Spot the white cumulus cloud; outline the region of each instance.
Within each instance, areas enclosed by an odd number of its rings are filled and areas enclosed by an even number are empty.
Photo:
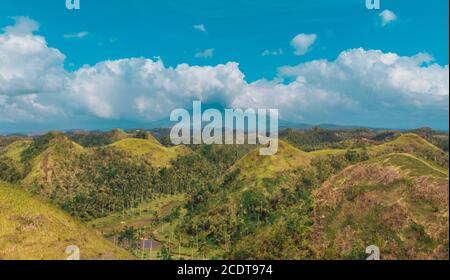
[[[192,26],[195,28],[193,29],[195,29],[202,32],[206,33],[207,31],[207,30],[204,24],[200,24]]]
[[[161,59],[133,58],[105,61],[73,71],[64,70],[64,55],[58,50],[49,46],[44,37],[35,34],[39,24],[27,18],[17,18],[15,25],[4,28],[0,36],[0,130],[11,123],[16,127],[28,127],[32,124],[39,123],[47,125],[49,129],[54,128],[51,124],[57,124],[62,127],[79,127],[81,120],[94,124],[117,121],[153,121],[168,118],[174,108],[191,108],[193,99],[226,107],[255,108],[279,108],[281,118],[297,122],[347,124],[383,127],[415,127],[426,125],[448,130],[449,96],[449,68],[435,63],[430,55],[422,53],[412,56],[402,56],[398,54],[376,50],[352,49],[344,51],[334,60],[315,60],[292,66],[279,67],[277,78],[270,80],[261,79],[248,83],[237,62],[230,62],[213,66],[192,66],[184,63],[174,67],[165,66]]]
[[[245,86],[243,75],[239,70],[238,63],[229,63],[221,65],[201,67],[182,64],[174,68],[164,66],[163,61],[139,58],[100,62],[92,67],[85,67],[75,72],[70,93],[70,99],[82,109],[86,109],[91,114],[103,119],[130,119],[155,120],[166,118],[172,109],[190,107],[192,100],[201,100],[207,103],[213,103],[226,105],[231,103],[234,97],[240,93]]]
[[[214,56],[214,53],[215,49],[211,48],[209,49],[207,49],[203,51],[196,53],[195,56],[197,58],[210,58]]]
[[[309,52],[312,45],[316,42],[317,36],[316,34],[307,34],[301,33],[294,37],[291,42],[291,45],[295,50],[294,54],[300,56],[305,54]]]
[[[64,69],[63,64],[65,57],[59,50],[48,47],[47,43],[44,37],[33,35],[33,32],[37,31],[39,27],[38,23],[26,17],[17,17],[15,25],[4,28],[4,33],[0,33],[0,94],[7,95],[14,95],[49,92],[54,92],[62,90],[65,85],[66,73]]]
[[[396,14],[392,11],[385,9],[387,10],[385,10],[379,14],[379,15],[381,19],[381,24],[383,27],[396,20],[397,20],[397,18]]]

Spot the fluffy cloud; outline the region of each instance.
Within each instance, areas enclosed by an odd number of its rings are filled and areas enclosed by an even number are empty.
[[[49,48],[45,39],[40,36],[33,35],[33,32],[38,31],[39,25],[34,21],[25,17],[18,17],[16,20],[16,25],[4,28],[4,33],[0,35],[0,94],[7,95],[16,95],[47,92],[57,92],[64,88],[66,76],[63,65],[65,57],[59,50],[53,48]]]
[[[280,48],[276,50],[265,50],[260,54],[263,56],[279,56],[283,54],[283,50]]]
[[[149,59],[137,58],[102,62],[92,67],[86,67],[76,71],[70,92],[70,99],[82,109],[86,109],[91,114],[103,119],[125,119],[158,120],[169,116],[172,109],[179,108],[188,108],[192,106],[192,100],[201,100],[207,103],[221,104],[226,107],[246,86],[242,74],[239,70],[238,63],[228,63],[223,65],[200,67],[181,64],[175,68],[165,67],[162,61],[154,61]]]
[[[197,58],[209,58],[213,57],[215,49],[211,48],[209,49],[207,49],[203,51],[196,53],[195,56]]]
[[[204,24],[200,24],[192,26],[195,28],[193,29],[195,29],[202,32],[206,33],[207,31],[207,30]]]
[[[292,67],[282,67],[279,71],[281,76],[297,79],[301,77],[308,89],[320,90],[328,94],[330,99],[342,102],[335,107],[330,107],[324,114],[331,114],[341,121],[346,118],[345,122],[352,120],[379,126],[388,126],[393,123],[409,126],[425,125],[431,118],[445,123],[448,115],[449,87],[449,67],[432,64],[432,58],[425,54],[420,54],[410,57],[402,57],[394,53],[386,53],[376,50],[353,49],[341,53],[335,61],[318,60],[305,63]],[[352,105],[346,107],[346,103]]]
[[[105,61],[70,72],[64,69],[64,56],[56,49],[49,47],[43,37],[33,34],[38,28],[37,23],[27,18],[18,18],[16,25],[4,29],[0,36],[0,131],[9,124],[17,124],[17,128],[36,123],[46,124],[48,129],[54,128],[52,124],[83,128],[79,120],[97,124],[104,122],[127,121],[155,121],[167,118],[174,108],[191,108],[193,100],[201,100],[206,103],[227,107],[278,108],[282,119],[299,122],[348,124],[391,127],[413,127],[428,125],[440,128],[448,128],[449,76],[449,67],[435,64],[429,55],[423,54],[407,57],[375,50],[353,49],[342,52],[334,61],[316,60],[293,66],[280,67],[277,79],[269,80],[258,80],[248,84],[237,63],[231,62],[214,66],[192,66],[181,64],[175,67],[166,67],[162,61],[143,58],[135,58]]]
[[[88,36],[89,34],[89,32],[83,31],[84,32],[80,32],[71,34],[65,34],[63,37],[67,39],[81,39]]]
[[[387,10],[385,10],[379,14],[379,15],[381,19],[381,24],[383,27],[392,22],[396,20],[397,18],[397,17],[395,13],[391,11],[386,9]]]
[[[314,44],[317,38],[317,34],[307,34],[301,33],[294,37],[291,42],[291,45],[295,50],[294,54],[300,56],[305,54],[309,52],[310,51],[310,47]]]
[[[3,29],[3,30],[6,34],[18,36],[25,36],[30,34],[38,30],[39,30],[39,23],[27,17],[14,17],[11,19],[14,19],[16,23],[12,26],[8,26]]]

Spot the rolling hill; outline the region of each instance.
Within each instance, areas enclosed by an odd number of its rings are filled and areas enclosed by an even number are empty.
[[[83,147],[70,140],[64,135],[58,132],[53,132],[36,139],[25,149],[21,152],[20,156],[23,164],[27,166],[27,173],[22,182],[25,185],[32,185],[35,181],[46,180],[50,186],[52,178],[57,177],[59,173],[64,172],[65,167],[71,165],[75,162],[77,157],[82,154],[87,152]]]
[[[189,148],[184,146],[166,147],[160,144],[154,137],[149,134],[146,139],[129,138],[121,140],[109,145],[109,147],[114,147],[129,153],[135,156],[140,156],[150,161],[153,166],[158,168],[165,167],[169,166],[171,161],[175,159],[180,156],[186,155],[190,152]]]
[[[303,166],[308,166],[312,158],[311,156],[288,143],[284,141],[279,141],[279,145],[277,154],[270,156],[259,156],[259,149],[255,149],[249,153],[240,160],[231,168],[230,172],[233,172],[238,169],[240,174],[238,178],[240,180],[250,180],[268,178],[274,178],[281,173]]]
[[[409,133],[399,134],[399,136],[392,140],[381,144],[371,144],[367,145],[363,148],[354,148],[350,147],[346,148],[316,150],[308,153],[312,157],[334,155],[344,155],[348,150],[361,151],[365,151],[372,157],[393,153],[406,153],[418,156],[434,163],[440,166],[448,167],[448,154],[432,144],[417,134]]]
[[[448,154],[439,148],[435,146],[417,134],[409,133],[400,134],[400,136],[391,141],[389,141],[379,145],[373,145],[366,147],[366,151],[370,154],[371,157],[375,157],[392,153],[406,153],[418,157],[422,158],[439,166],[448,168],[449,164],[449,159]]]
[[[81,259],[134,259],[133,256],[124,250],[116,247],[108,241],[100,237],[93,231],[89,229],[83,224],[75,220],[61,210],[53,206],[34,198],[29,194],[19,188],[19,187],[0,182],[0,260],[63,260],[70,256],[65,254],[65,248],[73,244],[79,247]]]
[[[20,184],[31,192],[54,203],[59,205],[72,214],[84,219],[89,219],[100,216],[112,211],[116,211],[131,207],[152,197],[153,193],[164,191],[157,187],[158,168],[167,167],[171,161],[190,152],[188,148],[182,146],[170,147],[163,147],[151,134],[139,135],[145,138],[136,139],[120,130],[115,130],[111,133],[117,136],[117,141],[109,145],[93,148],[85,148],[71,140],[63,133],[53,132],[35,138],[31,141],[21,141],[15,142],[4,148],[0,154],[0,179]]]
[[[62,208],[67,213],[95,224],[110,222],[124,231],[110,233],[119,235],[131,229],[121,227],[129,224],[137,227],[129,232],[144,232],[149,237],[158,239],[160,250],[184,248],[177,258],[200,256],[223,259],[366,259],[365,248],[370,245],[380,246],[382,259],[448,259],[448,154],[416,134],[392,131],[374,132],[365,130],[345,131],[326,131],[317,129],[310,132],[288,132],[285,140],[280,140],[278,154],[271,156],[259,156],[259,147],[248,145],[220,145],[164,146],[148,132],[140,130],[126,132],[122,131],[65,134],[54,132],[31,139],[19,139],[0,149],[0,179],[12,182]],[[66,241],[80,241],[82,247],[91,250],[85,258],[115,258],[104,240],[100,241],[101,250],[88,242],[97,238],[81,223],[75,221],[61,211],[37,200],[19,189],[2,183],[0,193],[0,222],[7,238],[0,241],[0,258],[59,258]],[[31,234],[56,251],[50,255],[32,255],[33,250],[27,251],[27,246],[39,246]],[[36,227],[49,232],[49,239],[33,232]],[[59,229],[55,225],[53,215],[67,225]],[[12,242],[16,240],[19,248],[17,255],[12,254]],[[30,209],[15,201],[12,196],[31,205]],[[71,237],[65,229],[70,229],[79,235]],[[159,203],[177,197],[176,203]],[[14,240],[13,233],[23,237]],[[305,152],[297,147],[304,147],[311,152]],[[176,242],[173,235],[179,235]],[[152,258],[158,257],[154,251]]]
[[[445,166],[447,155],[429,142],[414,134],[404,134],[390,142],[357,150],[369,154],[371,159],[356,158],[356,163],[347,158],[347,150],[322,150],[306,153],[281,140],[278,154],[271,157],[260,157],[257,149],[249,153],[232,166],[218,188],[199,193],[199,197],[195,197],[187,204],[194,209],[189,211],[184,230],[209,244],[214,243],[224,252],[222,258],[239,259],[282,259],[286,258],[301,259],[366,259],[365,248],[374,244],[380,247],[384,259],[448,258],[448,220],[448,171]],[[327,162],[327,156],[331,156],[331,168],[340,161],[348,167],[322,184],[317,176],[328,167],[319,161]]]
[[[15,182],[21,180],[26,174],[26,167],[22,160],[21,156],[24,150],[25,150],[31,145],[32,141],[30,140],[20,140],[12,143],[0,150],[0,178],[11,182]]]
[[[303,239],[302,234],[298,234],[295,238],[288,234],[277,231],[277,228],[284,230],[287,222],[298,222],[308,219],[309,203],[304,201],[305,192],[299,188],[308,185],[299,182],[309,166],[312,159],[307,153],[301,151],[284,141],[280,141],[277,154],[272,156],[260,156],[258,148],[250,152],[232,166],[213,189],[203,190],[193,197],[187,204],[188,216],[181,228],[184,232],[196,235],[201,240],[219,247],[223,254],[218,258],[228,258],[251,259],[258,258],[258,253],[251,250],[257,246],[247,246],[258,241],[254,237],[261,232],[272,232],[276,235],[286,235],[286,242],[292,245],[296,239]],[[289,246],[288,251],[280,251],[276,254],[297,255],[299,248],[293,250]],[[267,248],[267,252],[274,253],[274,244]],[[267,255],[261,253],[259,258],[263,258]],[[291,216],[291,211],[297,212]],[[270,243],[267,239],[263,240]]]
[[[449,194],[448,171],[431,165],[426,161],[409,154],[401,154],[395,153],[378,157],[349,167],[326,182],[313,194],[316,201],[314,235],[312,246],[318,258],[335,259],[361,259],[365,257],[364,250],[367,246],[374,245],[380,247],[382,259],[448,259],[448,232]]]

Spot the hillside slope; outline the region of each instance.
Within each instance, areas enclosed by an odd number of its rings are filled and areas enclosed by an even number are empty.
[[[14,143],[8,146],[0,163],[4,163],[8,156],[18,163],[14,170],[1,168],[0,179],[11,182],[17,182],[32,193],[59,205],[71,214],[83,219],[101,216],[109,212],[123,210],[152,197],[156,169],[147,161],[126,151],[109,147],[93,148],[84,148],[71,140],[63,134],[58,132],[53,132],[36,138],[31,143]],[[15,175],[20,166],[22,171],[19,176]],[[13,166],[7,162],[1,166]],[[13,180],[16,176],[19,180]]]
[[[81,259],[133,259],[133,256],[123,250],[116,247],[108,241],[103,239],[80,222],[76,221],[62,211],[55,207],[42,202],[36,199],[17,187],[4,183],[0,182],[0,259],[7,260],[64,260],[69,256],[65,254],[66,246],[75,245],[80,248]]]
[[[307,153],[313,157],[325,157],[331,155],[345,155],[348,151],[367,152],[371,157],[375,157],[392,153],[401,153],[414,155],[447,169],[449,165],[449,159],[448,154],[418,135],[411,133],[399,134],[399,136],[393,140],[382,144],[373,144],[367,145],[363,148],[350,148],[331,149],[317,150]]]
[[[429,142],[423,138],[416,134],[411,133],[403,134],[394,140],[380,145],[371,147],[368,149],[372,155],[376,155],[394,153],[407,153],[416,155],[427,160],[432,161],[441,166],[448,167],[449,161],[448,154],[443,151]]]
[[[0,178],[12,182],[16,182],[22,179],[26,174],[26,166],[22,160],[21,154],[31,145],[32,141],[30,140],[18,140],[8,145],[0,150]]]
[[[160,144],[154,137],[150,135],[145,139],[129,138],[121,140],[109,145],[109,147],[113,147],[127,152],[135,156],[141,156],[149,161],[155,168],[165,167],[169,166],[171,161],[175,159],[180,156],[186,155],[190,152],[189,148],[184,146],[166,147]]]
[[[274,178],[284,172],[295,169],[295,168],[308,166],[312,158],[309,154],[302,151],[296,148],[290,144],[284,141],[279,141],[278,151],[275,155],[269,156],[261,156],[259,153],[259,148],[252,151],[245,156],[240,160],[231,168],[230,173],[238,169],[240,174],[238,178],[240,180],[260,180],[264,178]]]
[[[335,259],[365,259],[365,247],[372,245],[380,247],[382,259],[448,259],[448,233],[449,193],[448,174],[423,160],[412,155],[399,153],[386,155],[349,167],[323,184],[314,194],[315,204],[315,222],[313,246],[318,258]]]
[[[195,235],[206,244],[212,244],[219,247],[224,254],[218,258],[247,259],[274,257],[283,258],[283,256],[298,257],[302,248],[293,246],[304,238],[305,232],[299,228],[287,230],[288,225],[308,223],[310,205],[305,190],[310,187],[309,182],[302,182],[301,178],[309,176],[305,170],[309,167],[312,158],[306,153],[297,149],[286,142],[280,141],[278,153],[272,156],[259,156],[259,148],[251,151],[230,168],[227,175],[217,184],[192,196],[186,206],[188,212],[181,229],[191,235]],[[281,249],[274,244],[268,243],[280,241],[265,239],[258,239],[267,245],[264,252],[253,250],[262,248],[254,244],[259,241],[255,237],[284,236],[283,242],[286,247]]]
[[[448,155],[421,137],[410,133],[394,135],[395,139],[386,143],[374,142],[361,147],[319,150],[307,153],[284,141],[280,141],[278,153],[272,156],[259,156],[259,147],[251,146],[209,145],[165,147],[148,132],[128,134],[116,129],[112,134],[116,135],[114,143],[91,148],[80,146],[62,134],[54,132],[28,141],[14,142],[0,151],[0,179],[18,182],[33,193],[59,205],[70,214],[84,220],[99,218],[107,220],[114,216],[125,217],[128,209],[139,209],[138,226],[152,226],[149,237],[158,231],[156,223],[166,235],[155,235],[174,251],[176,245],[164,228],[178,236],[181,247],[192,248],[192,240],[196,240],[196,255],[214,258],[237,259],[364,259],[366,246],[375,245],[380,247],[383,259],[433,259],[448,258]],[[152,212],[141,213],[141,209],[159,199],[161,195],[183,195],[181,201],[164,217],[154,217]],[[20,228],[22,223],[41,224],[39,209],[35,209],[22,219],[2,217],[3,226],[15,220],[14,228]],[[0,216],[3,209],[0,199]]]
[[[45,179],[50,186],[51,184],[51,178],[57,176],[59,172],[63,172],[66,166],[70,165],[74,162],[78,156],[87,152],[84,148],[69,139],[64,135],[57,132],[53,132],[36,139],[25,149],[22,151],[21,155],[22,163],[27,166],[27,174],[23,181],[24,185],[30,185],[36,181]]]

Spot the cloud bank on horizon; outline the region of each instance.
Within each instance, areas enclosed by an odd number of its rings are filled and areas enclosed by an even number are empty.
[[[424,52],[409,56],[359,48],[345,50],[334,60],[316,60],[280,67],[276,79],[261,79],[248,83],[237,62],[231,62],[210,66],[192,66],[184,63],[174,67],[166,67],[161,59],[131,58],[101,61],[91,66],[86,65],[74,71],[68,71],[64,66],[65,56],[59,49],[49,46],[45,38],[37,34],[40,25],[28,17],[17,17],[14,25],[5,27],[0,35],[0,132],[3,125],[15,125],[20,132],[22,126],[35,124],[53,129],[52,124],[63,124],[69,128],[84,128],[82,122],[91,123],[111,122],[123,120],[141,122],[151,122],[167,118],[174,108],[190,108],[194,99],[206,103],[235,108],[279,108],[281,118],[292,122],[348,124],[375,127],[407,128],[425,126],[448,130],[449,100],[449,68],[433,62],[433,58]],[[316,41],[317,35],[300,33],[291,42],[296,55],[302,55],[309,51]],[[209,51],[204,57],[211,57],[213,51]]]

